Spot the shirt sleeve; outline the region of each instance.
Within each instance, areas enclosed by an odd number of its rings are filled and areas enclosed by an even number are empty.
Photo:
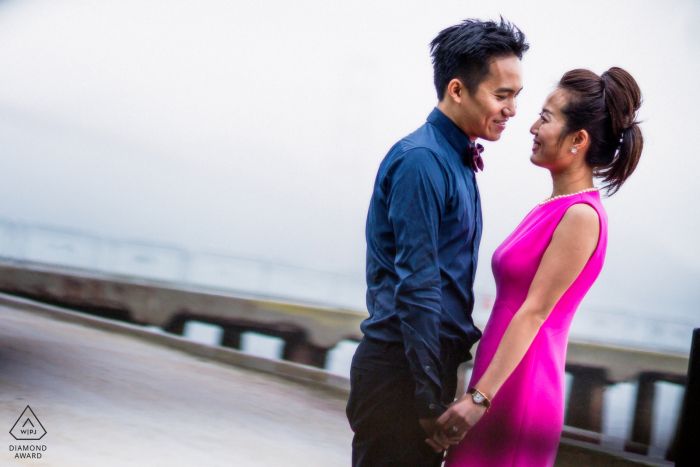
[[[439,330],[441,319],[441,282],[438,253],[438,236],[441,220],[445,207],[448,184],[445,172],[434,153],[426,149],[418,148],[407,152],[397,159],[389,172],[388,212],[396,243],[395,266],[398,282],[395,292],[396,312],[400,320],[406,354],[416,383],[416,399],[419,418],[435,418],[447,410],[441,401],[441,372]]]

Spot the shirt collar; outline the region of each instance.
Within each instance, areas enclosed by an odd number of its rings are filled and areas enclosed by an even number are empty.
[[[468,136],[450,119],[441,111],[437,107],[432,110],[427,119],[428,122],[435,126],[460,156],[467,153],[474,144],[470,140]]]

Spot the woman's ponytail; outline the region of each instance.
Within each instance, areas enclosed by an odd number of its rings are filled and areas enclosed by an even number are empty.
[[[635,169],[640,158],[643,147],[643,137],[636,118],[642,102],[641,91],[636,82],[630,74],[621,68],[613,67],[601,75],[604,91],[606,108],[609,115],[613,137],[620,134],[619,148],[613,158],[612,163],[604,167],[597,168],[596,173],[602,177],[609,195],[614,194]]]
[[[636,118],[642,102],[642,94],[636,82],[630,74],[621,68],[613,67],[599,77],[593,72],[586,70],[573,70],[564,74],[558,86],[569,93],[569,101],[562,109],[566,122],[564,134],[586,129],[591,141],[585,160],[594,170],[595,177],[601,177],[608,196],[614,194],[634,171],[640,158],[643,147],[643,137]]]

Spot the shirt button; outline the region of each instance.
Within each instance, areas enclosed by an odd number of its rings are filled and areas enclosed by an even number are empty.
[[[430,405],[429,403],[429,409],[433,409],[435,408],[435,404],[431,403]]]
[[[430,366],[426,366],[425,369],[426,371],[430,371]]]

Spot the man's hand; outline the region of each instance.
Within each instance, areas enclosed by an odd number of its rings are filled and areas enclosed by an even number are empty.
[[[446,433],[452,437],[462,439],[466,434],[480,419],[486,411],[485,407],[474,403],[471,395],[466,394],[449,406],[448,410],[437,419],[434,425],[434,431]]]
[[[421,426],[428,436],[432,436],[433,433],[435,429],[435,424],[437,420],[437,418],[433,418],[431,419],[419,419],[420,424]]]
[[[436,423],[438,419],[419,419],[421,426],[428,436],[428,437],[425,441],[438,453],[449,448],[451,445],[455,445],[460,442],[461,438],[453,436],[451,436],[436,428]]]

